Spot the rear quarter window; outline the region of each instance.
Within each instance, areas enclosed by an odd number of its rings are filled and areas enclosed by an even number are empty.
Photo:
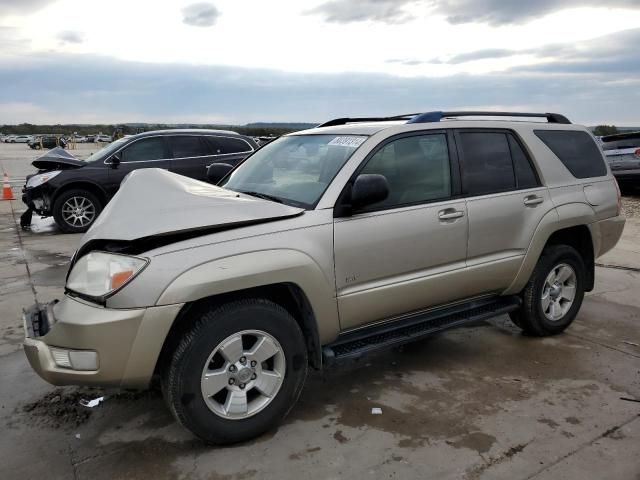
[[[535,130],[534,133],[560,160],[575,178],[586,178],[603,176],[607,174],[607,170],[600,150],[592,136],[585,132],[581,131],[549,130]]]

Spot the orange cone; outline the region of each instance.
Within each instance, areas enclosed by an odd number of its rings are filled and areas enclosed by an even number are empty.
[[[15,200],[9,181],[9,178],[6,172],[5,174],[4,172],[3,185],[2,200]]]

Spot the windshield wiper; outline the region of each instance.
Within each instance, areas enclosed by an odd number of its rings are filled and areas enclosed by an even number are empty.
[[[271,195],[260,192],[252,191],[245,191],[239,190],[239,192],[245,194],[259,198],[283,204],[285,203],[283,200],[276,196]]]

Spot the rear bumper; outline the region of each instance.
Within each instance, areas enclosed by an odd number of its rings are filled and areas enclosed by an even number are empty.
[[[116,310],[88,304],[66,296],[60,302],[42,306],[34,306],[25,311],[23,318],[25,330],[24,351],[33,369],[46,381],[55,385],[83,385],[145,389],[151,380],[164,340],[180,309],[182,304],[140,309]],[[74,352],[72,356],[91,355],[96,358],[94,368],[62,366],[54,358],[54,353]]]
[[[598,221],[590,225],[591,234],[594,241],[595,259],[603,255],[615,247],[622,235],[626,220],[622,214],[617,216]]]

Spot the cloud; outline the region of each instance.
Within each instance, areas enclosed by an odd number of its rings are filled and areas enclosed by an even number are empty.
[[[408,22],[415,19],[419,15],[439,14],[444,15],[450,24],[477,23],[486,23],[494,26],[524,23],[557,11],[575,7],[640,8],[640,0],[608,0],[605,4],[600,0],[535,0],[525,1],[503,0],[330,0],[305,13],[322,15],[327,22],[338,23],[346,23],[368,21],[375,21],[391,24]]]
[[[438,78],[401,78],[390,75],[361,73],[321,74],[287,73],[264,69],[176,64],[159,64],[128,62],[93,55],[29,54],[3,59],[0,66],[0,123],[30,122],[34,123],[77,122],[211,122],[236,124],[257,121],[303,121],[316,122],[342,116],[390,115],[410,111],[418,111],[483,108],[561,112],[577,123],[640,124],[640,51],[634,48],[640,41],[640,28],[591,41],[557,47],[558,54],[539,63],[498,73],[475,75],[454,75]],[[60,70],[58,65],[74,65]]]
[[[425,60],[415,59],[388,59],[387,63],[409,66],[417,66],[427,64],[445,64],[454,65],[481,60],[492,60],[520,55],[530,55],[540,60],[534,64],[516,67],[515,70],[537,71],[580,72],[604,73],[618,69],[630,73],[637,67],[640,68],[640,53],[632,46],[640,43],[640,29],[632,29],[573,44],[550,44],[539,47],[519,50],[507,49],[484,49],[467,52],[447,58],[437,58]]]
[[[495,26],[499,25],[524,23],[557,11],[576,7],[640,8],[640,0],[609,0],[604,3],[600,0],[546,0],[524,1],[502,0],[434,0],[429,2],[433,5],[435,12],[444,14],[449,22],[453,24],[472,23],[487,23]]]
[[[68,31],[63,31],[58,34],[57,37],[61,44],[66,44],[64,43],[79,44],[84,41],[84,35],[82,32],[67,30]]]
[[[483,49],[456,55],[449,59],[446,63],[453,64],[459,64],[473,61],[489,59],[494,59],[510,57],[518,54],[518,52],[506,49]]]
[[[395,24],[406,23],[415,17],[404,10],[406,4],[419,3],[414,0],[360,0],[356,1],[348,0],[331,0],[305,12],[307,14],[314,14],[321,15],[327,22],[334,23],[347,23],[367,21],[376,21],[391,24]]]
[[[183,17],[183,23],[193,26],[202,27],[208,27],[215,24],[220,14],[216,7],[210,3],[194,3],[182,9]]]
[[[47,5],[55,2],[57,0],[0,0],[0,17],[13,14],[20,15],[31,13],[40,9]]]

